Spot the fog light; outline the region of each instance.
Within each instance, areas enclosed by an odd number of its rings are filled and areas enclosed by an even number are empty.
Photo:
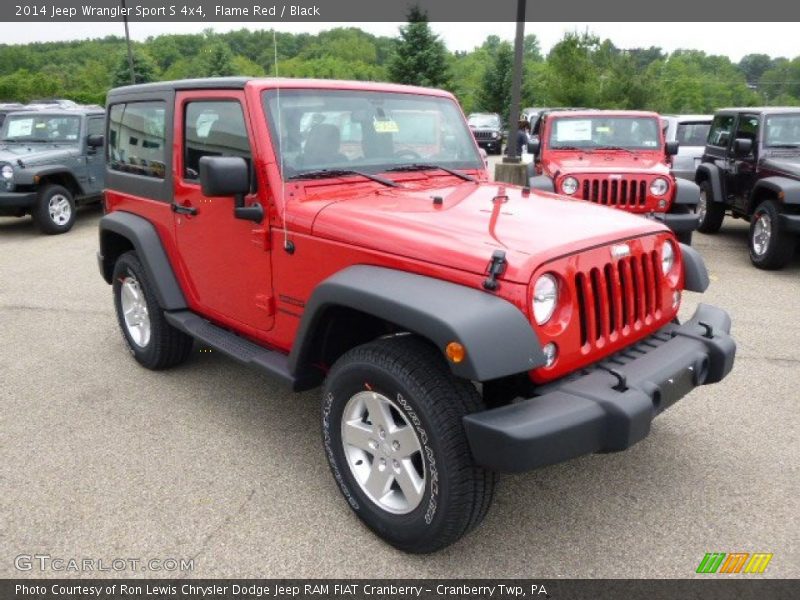
[[[673,308],[677,308],[679,306],[681,299],[681,295],[680,291],[677,290],[673,292],[673,298],[672,300]]]
[[[545,367],[551,367],[555,362],[557,358],[557,348],[556,344],[551,342],[545,345],[542,350],[546,359]]]
[[[662,199],[658,201],[658,207],[662,209],[666,208],[667,204],[666,200]]]
[[[450,342],[446,347],[446,355],[448,359],[452,362],[456,364],[460,363],[464,360],[466,352],[462,344],[455,342]]]

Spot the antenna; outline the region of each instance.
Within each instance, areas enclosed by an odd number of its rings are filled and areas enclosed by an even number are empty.
[[[278,147],[281,184],[281,199],[282,207],[281,214],[284,244],[284,250],[290,254],[294,254],[294,244],[288,240],[288,234],[286,217],[287,205],[287,200],[285,190],[284,167],[284,158],[282,144],[283,139],[280,88],[278,65],[277,38],[275,29],[273,28],[274,67],[276,82],[277,118]]]

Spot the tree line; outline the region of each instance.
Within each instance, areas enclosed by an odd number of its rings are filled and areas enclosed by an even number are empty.
[[[133,44],[136,82],[229,75],[273,76],[326,78],[400,82],[448,89],[457,96],[466,112],[481,111],[507,113],[510,100],[513,45],[492,34],[471,51],[450,52],[431,29],[424,15],[412,8],[408,22],[394,38],[373,35],[354,27],[333,29],[316,34],[277,33],[277,65],[272,30],[219,32],[208,29],[196,34],[162,35]],[[800,105],[800,58],[772,57],[762,54],[749,54],[736,64],[726,57],[689,49],[667,53],[658,47],[623,49],[588,32],[569,32],[546,54],[542,52],[536,35],[525,36],[522,106],[572,106],[654,110],[665,113],[708,113],[725,105]],[[27,101],[39,97],[64,97],[83,103],[103,104],[108,88],[132,82],[123,37],[109,36],[101,39],[0,46],[0,101]]]

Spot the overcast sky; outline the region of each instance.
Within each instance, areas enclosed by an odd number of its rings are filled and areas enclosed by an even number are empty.
[[[668,52],[682,47],[701,50],[711,54],[728,55],[735,63],[748,53],[764,53],[774,57],[783,56],[790,58],[800,55],[800,42],[797,23],[572,23],[527,23],[525,33],[536,33],[545,52],[568,31],[588,29],[602,38],[609,38],[617,47],[624,48],[659,46]],[[313,33],[339,26],[356,26],[375,35],[396,36],[400,23],[159,23],[131,22],[130,26],[131,36],[138,41],[149,36],[170,33],[197,33],[208,27],[218,31],[244,28],[255,29],[269,29],[274,26],[280,31],[303,32]],[[2,43],[20,43],[80,39],[123,34],[122,22],[92,23],[40,23],[28,25],[18,24],[4,27]],[[432,28],[441,35],[450,50],[470,50],[492,34],[511,40],[514,34],[515,23],[432,23]],[[770,35],[758,35],[759,30]]]

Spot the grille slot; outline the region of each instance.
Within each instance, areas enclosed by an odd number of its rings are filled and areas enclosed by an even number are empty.
[[[636,207],[645,207],[647,198],[647,181],[637,179],[613,179],[597,177],[593,178],[586,178],[579,182],[577,196],[581,199],[608,206]]]
[[[657,316],[662,304],[660,290],[661,282],[660,267],[657,252],[653,250],[621,258],[576,274],[574,280],[579,316],[581,346],[603,345],[612,336],[628,336],[643,325],[651,323]]]

